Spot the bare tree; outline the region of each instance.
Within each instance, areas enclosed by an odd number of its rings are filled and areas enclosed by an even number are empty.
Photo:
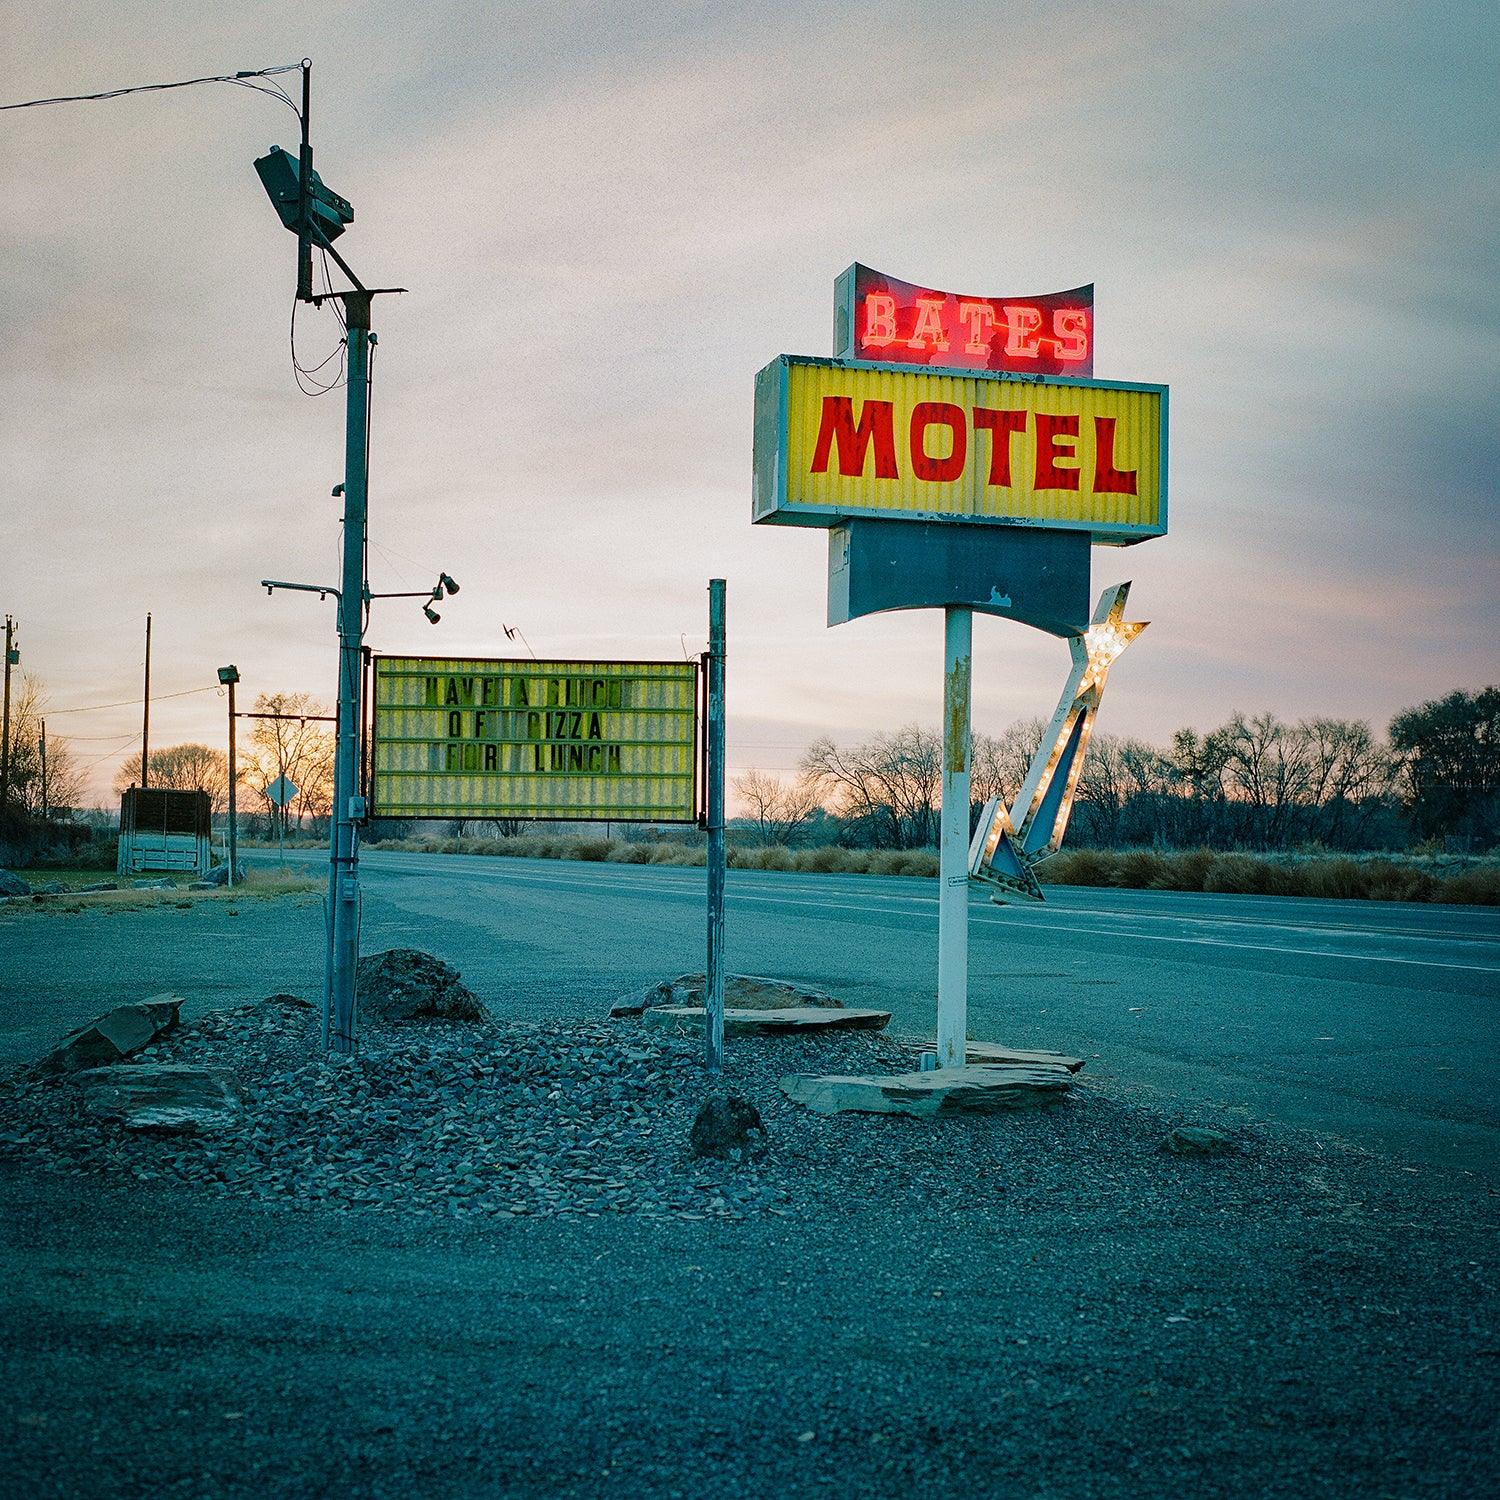
[[[227,808],[228,766],[226,753],[206,745],[189,743],[151,751],[149,786],[177,790],[202,790],[210,795],[213,813],[220,814]],[[137,751],[122,764],[113,781],[114,790],[121,793],[131,786],[140,784],[141,756]]]
[[[74,759],[69,740],[53,732],[47,735],[44,779],[41,749],[41,723],[45,715],[46,692],[41,680],[28,673],[22,673],[19,689],[11,704],[8,774],[9,807],[39,817],[45,804],[48,810],[78,807],[83,794],[83,772]]]
[[[754,825],[757,842],[763,846],[790,844],[818,806],[817,794],[804,777],[787,784],[775,776],[753,769],[734,779],[733,788],[745,805],[746,815]]]
[[[869,843],[882,847],[917,848],[934,843],[941,782],[941,741],[936,734],[912,724],[846,750],[827,737],[811,744],[801,763],[802,776],[813,796],[831,803],[833,812],[860,825]]]
[[[305,693],[259,694],[253,712],[279,717],[254,719],[243,780],[264,799],[266,815],[273,828],[279,822],[285,831],[290,825],[290,818],[317,820],[328,816],[332,801],[334,733],[316,718],[327,714],[327,708]],[[264,794],[266,788],[283,775],[299,788],[297,798],[286,808],[278,810]]]
[[[1045,724],[1037,717],[1011,724],[999,736],[973,735],[971,777],[971,802],[981,806],[992,797],[998,797],[1008,808],[1012,806],[1045,731]]]

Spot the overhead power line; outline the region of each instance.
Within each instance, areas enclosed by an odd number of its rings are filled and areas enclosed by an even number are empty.
[[[294,100],[276,83],[266,87],[250,81],[257,78],[270,79],[276,75],[300,70],[302,64],[297,63],[258,70],[244,70],[233,75],[214,75],[170,82],[123,87],[94,93],[51,97],[0,105],[0,111],[15,110],[69,103],[102,101],[137,93],[166,91],[203,84],[220,83],[249,88],[285,103],[300,117],[300,110]]]
[[[77,706],[70,708],[47,710],[48,718],[65,714],[94,711],[120,707],[134,707],[140,702],[139,698],[103,704]],[[209,691],[218,691],[217,684],[166,694],[154,694],[151,701],[159,701],[187,696]]]

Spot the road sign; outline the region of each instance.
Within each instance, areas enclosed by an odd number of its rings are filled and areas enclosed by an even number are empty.
[[[570,662],[376,656],[374,662],[371,810],[373,816],[665,822],[698,821],[699,667],[697,662]]]
[[[1092,284],[1044,295],[972,296],[916,286],[855,263],[838,278],[835,287],[835,357],[849,359],[899,362],[936,367],[1084,377],[1093,375],[1094,323]]]
[[[754,521],[827,527],[856,516],[1030,526],[1087,531],[1095,543],[1127,544],[1166,533],[1166,467],[1167,390],[1164,386],[1050,378],[1030,381],[984,372],[942,372],[905,365],[857,364],[783,355],[762,370],[756,380]]]
[[[283,774],[263,789],[263,795],[277,807],[286,807],[298,796],[300,788]]]

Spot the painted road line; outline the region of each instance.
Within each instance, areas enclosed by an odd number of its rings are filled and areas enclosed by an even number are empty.
[[[1500,939],[1458,931],[1438,932],[1410,926],[1381,926],[1350,921],[1276,920],[1250,914],[1199,915],[1142,911],[1137,908],[1077,907],[1063,901],[1051,908],[1071,915],[1089,915],[1107,919],[1223,925],[1290,932],[1342,932],[1366,936],[1387,936],[1421,942],[1493,943]],[[491,869],[468,864],[456,872],[489,877],[587,887],[606,882],[616,888],[650,891],[674,884],[695,891],[703,878],[697,867],[654,866],[650,877],[637,873],[638,867],[610,868],[606,864],[590,864],[585,872],[542,872],[514,867]],[[831,875],[809,883],[775,884],[775,891],[823,897],[830,891],[867,901],[936,905],[936,896],[851,884],[849,880]],[[731,872],[731,884],[745,874],[758,875],[771,872]],[[382,855],[375,868],[401,856]],[[852,877],[855,881],[892,879],[900,877]],[[410,855],[411,860],[428,860],[434,856]],[[982,893],[974,893],[974,902],[983,905]],[[430,866],[412,864],[409,868],[427,870]],[[1122,898],[1141,893],[1121,891]],[[1151,892],[1155,895],[1197,894]],[[1060,887],[1061,892],[1084,888]],[[1266,898],[1281,901],[1301,898]]]
[[[1500,938],[1459,933],[1443,934],[1351,924],[1275,922],[1231,915],[1211,916],[1142,912],[1137,910],[1064,906],[1053,908],[1059,917],[1092,916],[1113,924],[1147,922],[1298,933],[1346,935],[1354,939],[1495,946]],[[666,879],[612,871],[603,883],[594,874],[469,866],[461,873],[523,885],[558,886],[604,894],[600,887],[695,898],[700,894],[701,878],[686,874]],[[866,910],[869,899],[911,906],[936,906],[936,897],[911,893],[853,890],[843,886],[839,893],[860,896],[860,904],[830,901],[818,885],[779,886],[774,893],[750,893],[730,884],[729,895],[740,900],[806,905],[843,910]],[[1043,926],[1050,930],[1105,931],[1093,928],[1069,928],[1047,916],[1019,911],[1003,917],[986,912],[987,902],[976,892],[971,917],[1015,925]],[[1131,934],[1149,940],[1153,935],[1143,932]],[[1339,950],[1328,949],[1328,956],[1340,956]],[[799,899],[802,893],[815,898],[809,901]]]

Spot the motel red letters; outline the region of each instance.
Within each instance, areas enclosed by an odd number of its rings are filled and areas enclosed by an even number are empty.
[[[857,427],[854,420],[851,397],[825,395],[811,472],[827,472],[831,446],[837,446],[839,475],[856,476],[863,474],[867,449],[874,446],[875,478],[897,478],[892,403],[883,401],[865,401]]]
[[[908,434],[909,473],[917,480],[944,483],[961,479],[969,459],[969,432],[988,434],[990,447],[986,484],[997,489],[1013,487],[1012,438],[1033,426],[1033,489],[1079,491],[1081,483],[1081,419],[1078,414],[1034,413],[1014,409],[964,408],[949,402],[917,402],[912,409]],[[874,478],[897,480],[900,476],[895,442],[893,402],[865,400],[856,422],[852,397],[824,394],[810,473],[826,473],[835,455],[838,475],[856,477],[863,475],[871,455],[874,461]],[[1116,417],[1095,415],[1092,419],[1094,464],[1091,489],[1094,494],[1137,494],[1137,471],[1115,467]],[[947,428],[946,439],[934,429]]]

